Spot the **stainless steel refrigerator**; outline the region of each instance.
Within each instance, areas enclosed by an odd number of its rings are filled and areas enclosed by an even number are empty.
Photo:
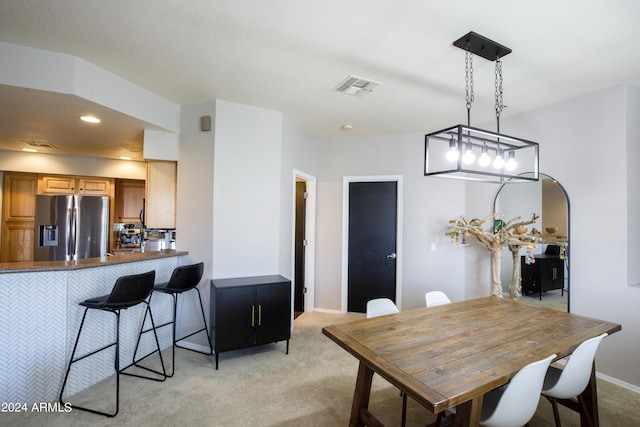
[[[35,261],[74,260],[105,256],[108,248],[109,226],[109,197],[76,195],[36,195],[36,242],[34,254]]]

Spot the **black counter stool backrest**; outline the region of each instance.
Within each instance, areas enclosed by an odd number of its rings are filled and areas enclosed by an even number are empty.
[[[164,375],[168,377],[173,377],[175,370],[175,347],[184,349],[207,355],[212,355],[213,351],[205,316],[201,295],[197,287],[202,277],[205,263],[201,262],[196,264],[180,266],[176,267],[172,273],[169,282],[160,284],[154,286],[153,291],[171,295],[173,298],[174,307],[172,320],[145,330],[143,322],[134,354],[134,364],[149,356],[156,351],[136,359],[136,357],[142,335],[153,330],[161,328],[168,325],[172,325],[172,338],[173,342],[172,353],[172,365],[170,374],[153,371],[158,374]],[[204,327],[180,338],[176,338],[176,319],[178,295],[191,290],[195,290],[198,296]],[[195,349],[182,346],[177,343],[202,331],[206,333],[209,352],[200,351]]]
[[[203,275],[204,263],[203,262],[196,264],[176,267],[173,271],[172,276],[166,286],[159,285],[154,288],[155,290],[169,293],[181,293],[195,288],[199,283]]]
[[[119,409],[119,375],[121,374],[159,381],[163,381],[166,379],[164,363],[160,352],[160,360],[163,372],[158,372],[162,378],[155,378],[124,372],[130,365],[120,370],[119,354],[120,340],[120,311],[142,303],[146,304],[145,315],[149,314],[152,325],[154,324],[148,300],[153,290],[155,278],[155,270],[144,273],[131,275],[118,278],[110,294],[82,301],[78,304],[85,307],[78,333],[66,372],[59,398],[60,403],[64,404],[63,399],[64,392],[70,372],[72,364],[111,347],[115,345],[115,361],[114,365],[116,376],[116,397],[115,412],[111,413],[79,406],[71,404],[72,408],[78,409],[110,417],[116,416]],[[115,341],[87,354],[74,358],[85,321],[88,309],[96,309],[110,312],[116,315],[116,337]],[[160,347],[156,333],[156,344],[159,353]]]
[[[80,305],[90,308],[119,309],[125,309],[141,303],[147,299],[153,290],[155,277],[155,271],[148,271],[150,272],[140,274],[125,276],[118,278],[110,294],[105,296],[91,299],[81,302]]]

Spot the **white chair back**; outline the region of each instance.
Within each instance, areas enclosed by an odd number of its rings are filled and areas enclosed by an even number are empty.
[[[484,398],[480,424],[486,427],[505,427],[522,426],[528,423],[535,413],[537,408],[544,378],[550,363],[557,356],[554,354],[546,358],[527,365],[518,372],[505,387],[488,393]]]
[[[552,368],[546,376],[541,394],[560,399],[566,399],[573,398],[581,394],[585,389],[591,376],[592,368],[596,352],[600,343],[608,334],[605,333],[601,335],[587,340],[580,344],[569,357],[563,369]]]
[[[368,301],[366,307],[366,312],[367,318],[377,317],[388,314],[398,313],[399,311],[397,307],[393,301],[387,298],[379,298]]]
[[[425,293],[425,297],[426,307],[433,307],[441,305],[449,304],[451,302],[444,292],[440,291],[432,291]]]

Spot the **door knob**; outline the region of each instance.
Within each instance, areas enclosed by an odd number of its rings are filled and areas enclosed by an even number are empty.
[[[395,259],[397,258],[397,254],[395,253],[391,253],[387,255],[386,258]]]

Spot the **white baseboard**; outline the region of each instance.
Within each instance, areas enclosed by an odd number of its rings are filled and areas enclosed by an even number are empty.
[[[336,314],[345,314],[341,311],[339,310],[323,309],[317,308],[312,311],[323,313]]]
[[[606,381],[619,386],[628,390],[638,393],[640,393],[640,387],[623,381],[613,377],[600,373],[596,371],[596,377],[604,381]]]
[[[209,347],[205,345],[201,345],[193,343],[186,341],[181,341],[177,343],[181,346],[188,349],[197,351],[202,352],[209,352],[210,348]]]

